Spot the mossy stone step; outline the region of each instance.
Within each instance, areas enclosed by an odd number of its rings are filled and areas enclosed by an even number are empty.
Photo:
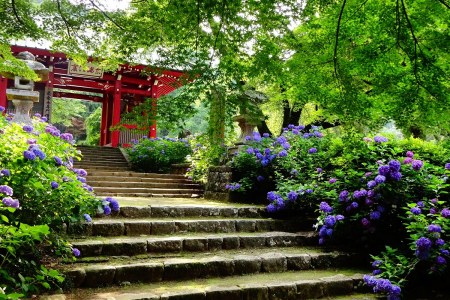
[[[87,182],[88,184],[97,188],[101,187],[130,188],[143,188],[154,189],[152,188],[159,189],[173,189],[182,190],[187,189],[198,190],[202,188],[202,185],[192,183],[192,181],[182,182],[184,183],[160,182],[152,182],[154,181],[146,182],[129,182],[99,181],[95,181],[88,177]]]
[[[146,173],[141,173],[130,171],[120,172],[110,171],[94,170],[90,173],[88,173],[88,177],[91,176],[110,176],[131,177],[152,178],[168,178],[179,179],[183,179],[187,178],[183,175],[175,174],[168,174]]]
[[[111,182],[139,182],[144,183],[148,182],[155,183],[192,183],[192,181],[185,178],[165,178],[157,177],[149,178],[132,176],[128,177],[116,176],[92,176],[88,173],[87,179],[91,182],[100,182],[104,181]]]
[[[102,285],[117,284],[124,282],[134,283],[139,282],[143,283],[169,281],[180,281],[198,278],[208,278],[223,277],[246,274],[287,272],[289,270],[302,270],[349,266],[354,261],[348,253],[331,253],[291,254],[287,255],[280,253],[267,252],[259,255],[237,255],[231,258],[227,258],[219,256],[207,257],[192,259],[167,259],[162,262],[145,262],[121,265],[93,265],[64,271],[66,275],[71,278],[75,286],[97,287]]]

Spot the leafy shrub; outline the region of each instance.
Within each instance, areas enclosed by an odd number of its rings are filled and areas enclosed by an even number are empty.
[[[161,138],[149,139],[145,137],[141,140],[132,140],[133,144],[134,144],[132,148],[128,150],[129,156],[132,163],[139,171],[159,173],[170,173],[171,165],[184,162],[187,155],[192,153],[189,143],[189,139],[174,139],[165,137]]]
[[[0,117],[0,194],[3,198],[0,205],[0,289],[0,299],[15,298],[31,292],[39,292],[38,285],[45,288],[56,287],[65,279],[54,270],[48,270],[43,266],[42,255],[44,251],[65,257],[79,256],[78,249],[71,249],[69,244],[60,237],[60,232],[64,224],[69,225],[91,220],[90,214],[96,209],[107,214],[113,209],[118,210],[119,206],[116,200],[109,198],[103,200],[95,198],[92,188],[85,183],[86,171],[73,168],[73,159],[79,159],[80,154],[76,151],[71,134],[62,134],[53,126],[45,122],[45,118],[35,117],[32,125],[20,126],[10,122],[13,115]],[[5,109],[0,106],[0,112]]]

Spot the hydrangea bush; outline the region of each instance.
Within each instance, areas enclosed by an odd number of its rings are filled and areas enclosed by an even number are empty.
[[[186,156],[192,154],[192,150],[189,142],[189,138],[183,139],[176,139],[167,137],[150,139],[146,137],[140,140],[132,140],[133,146],[128,151],[129,156],[132,163],[139,171],[159,173],[170,173],[171,165],[185,162]]]
[[[56,271],[45,268],[41,259],[42,245],[50,245],[46,251],[59,256],[77,256],[81,253],[62,239],[60,232],[64,224],[72,226],[77,223],[91,221],[90,215],[96,210],[101,213],[120,209],[117,201],[111,198],[97,199],[93,193],[93,189],[85,183],[86,170],[73,168],[73,160],[80,158],[80,153],[76,151],[71,134],[62,134],[38,115],[33,118],[33,124],[22,126],[12,123],[13,114],[0,117],[0,194],[1,198],[0,211],[0,287],[0,299],[17,298],[31,292],[39,292],[39,286],[45,288],[56,287],[65,279]],[[0,107],[0,111],[4,111],[4,107]]]

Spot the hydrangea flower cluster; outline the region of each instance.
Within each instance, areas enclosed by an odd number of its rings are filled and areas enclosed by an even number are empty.
[[[237,190],[241,188],[241,185],[239,183],[235,183],[237,184],[227,185],[226,184],[225,188],[230,190],[233,191]]]
[[[392,284],[388,279],[378,278],[369,275],[365,275],[363,279],[366,284],[370,287],[372,287],[375,293],[379,292],[383,292],[388,293],[388,300],[398,300],[400,299],[401,289],[398,285]],[[374,273],[378,273],[377,271],[378,266],[375,267],[375,269]]]

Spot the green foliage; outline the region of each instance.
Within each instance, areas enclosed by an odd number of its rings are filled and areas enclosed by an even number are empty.
[[[89,145],[91,145],[98,146],[100,141],[101,122],[102,112],[102,107],[98,107],[93,114],[92,114],[86,119],[87,143]]]
[[[52,105],[52,123],[56,125],[60,124],[66,127],[72,126],[72,117],[81,117],[81,113],[85,111],[86,109],[85,105],[82,104],[80,100],[56,98],[54,97]]]
[[[145,138],[140,141],[134,141],[134,145],[128,152],[131,161],[134,167],[140,171],[144,172],[161,173],[170,173],[172,164],[176,164],[184,162],[187,155],[192,154],[192,149],[190,148],[188,139],[175,139],[163,137],[162,139],[158,138],[152,139]]]

